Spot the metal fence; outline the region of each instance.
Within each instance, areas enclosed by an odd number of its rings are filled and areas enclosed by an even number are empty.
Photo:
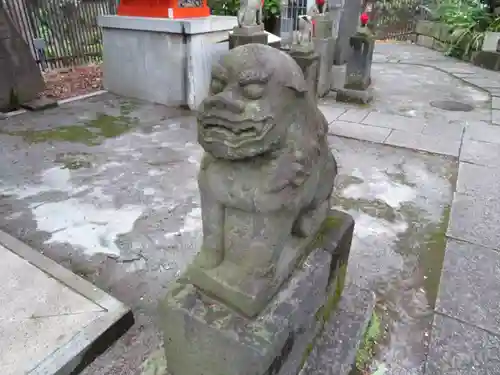
[[[34,57],[42,70],[50,69],[75,65],[82,65],[99,59],[102,55],[102,36],[101,31],[97,24],[97,16],[101,14],[115,14],[117,5],[116,0],[0,0],[14,24],[30,47]]]
[[[367,2],[365,10],[370,14],[370,26],[378,40],[407,40],[412,38],[414,34],[417,21],[425,16],[422,8],[423,0],[379,0],[377,1],[371,1]]]

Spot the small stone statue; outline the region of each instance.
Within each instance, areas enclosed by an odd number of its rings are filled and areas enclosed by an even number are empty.
[[[261,44],[247,44],[232,49],[213,64],[210,94],[201,105],[198,117],[198,139],[205,151],[198,176],[203,224],[203,245],[188,274],[191,283],[225,302],[248,316],[258,314],[288,277],[315,237],[327,214],[337,167],[326,140],[328,124],[309,92],[303,73],[291,56],[277,49]],[[310,28],[303,27],[306,38],[310,38]]]
[[[262,22],[262,0],[240,0],[240,7],[238,11],[238,27],[260,25]]]
[[[298,22],[298,29],[296,33],[296,38],[295,43],[299,45],[307,45],[312,43],[313,32],[313,28],[312,17],[308,15],[300,15]]]

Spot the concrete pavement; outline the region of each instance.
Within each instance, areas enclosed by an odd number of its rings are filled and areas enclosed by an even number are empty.
[[[494,305],[500,298],[498,294],[497,223],[500,217],[495,177],[500,165],[500,127],[495,126],[499,73],[488,72],[420,47],[405,44],[377,45],[373,74],[375,102],[365,107],[340,105],[328,98],[319,105],[330,122],[330,145],[339,162],[339,175],[332,205],[351,213],[357,221],[348,273],[349,282],[377,292],[377,309],[387,333],[374,362],[373,370],[384,364],[387,374],[407,374],[470,373],[470,364],[480,373],[495,373],[496,317]],[[146,357],[158,348],[161,342],[156,322],[156,300],[162,296],[168,283],[180,275],[198,249],[200,237],[200,212],[196,178],[202,149],[196,144],[196,123],[191,113],[117,97],[107,93],[36,114],[26,113],[2,120],[0,158],[0,228],[26,242],[61,265],[132,307],[137,322],[117,343],[84,370],[84,374],[135,375]],[[430,104],[442,100],[472,104],[470,112],[445,111]],[[470,335],[471,340],[458,340],[453,332]]]
[[[330,123],[330,134],[455,157],[459,162],[458,179],[453,198],[446,236],[447,242],[426,364],[418,371],[401,371],[399,363],[382,361],[385,374],[418,373],[433,374],[500,374],[500,315],[498,309],[500,298],[500,192],[498,188],[500,177],[500,75],[444,56],[437,52],[406,44],[377,44],[372,73],[376,99],[369,108],[342,107],[326,98],[320,106]],[[471,105],[473,109],[469,112],[438,110],[431,104],[438,100],[454,101]]]
[[[36,374],[45,374],[58,375],[69,374],[76,369],[82,369],[112,343],[134,323],[131,311],[118,301],[95,287],[4,232],[0,232],[0,283],[2,287],[0,291],[0,338],[0,372],[7,375]]]

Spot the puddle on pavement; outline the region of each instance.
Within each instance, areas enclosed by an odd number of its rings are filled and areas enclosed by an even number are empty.
[[[456,163],[451,159],[410,151],[337,138],[332,138],[336,155],[339,161],[341,174],[338,178],[333,205],[353,215],[356,224],[349,265],[348,277],[352,282],[375,291],[377,295],[376,317],[380,323],[381,334],[373,351],[373,359],[356,374],[394,374],[399,370],[419,374],[425,359],[432,315],[437,295],[445,245],[445,239],[452,193],[456,179]]]

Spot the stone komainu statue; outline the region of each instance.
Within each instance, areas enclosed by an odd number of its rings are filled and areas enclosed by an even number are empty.
[[[236,48],[225,54],[213,66],[210,94],[202,104],[198,116],[198,138],[205,151],[199,173],[199,181],[203,226],[203,246],[188,273],[191,283],[223,300],[248,316],[254,316],[264,307],[291,273],[315,237],[329,211],[329,202],[337,170],[336,162],[328,147],[326,139],[328,124],[306,87],[304,76],[298,65],[288,54],[263,44],[248,44]]]

